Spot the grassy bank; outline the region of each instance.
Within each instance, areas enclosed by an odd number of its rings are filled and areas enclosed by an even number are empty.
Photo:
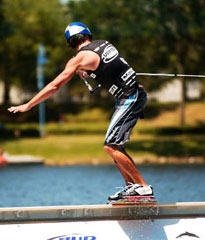
[[[104,138],[109,121],[95,119],[95,121],[91,121],[92,117],[88,122],[84,114],[84,122],[80,121],[82,118],[77,117],[78,121],[72,116],[72,121],[67,121],[63,123],[49,123],[45,126],[47,134],[44,138],[32,137],[36,134],[32,134],[28,138],[26,134],[23,138],[24,133],[30,131],[37,134],[38,125],[33,123],[31,124],[6,124],[6,128],[10,131],[16,133],[16,137],[0,139],[0,146],[7,152],[12,155],[27,154],[37,156],[42,156],[46,159],[46,164],[85,164],[90,163],[94,164],[109,163],[113,161],[104,153],[103,146]],[[205,155],[205,130],[204,126],[205,114],[204,108],[205,104],[201,103],[193,103],[186,106],[186,114],[187,124],[184,128],[179,127],[179,109],[174,109],[165,111],[153,119],[149,120],[140,120],[132,133],[130,142],[126,144],[127,149],[137,163],[181,163],[192,162],[203,163]]]

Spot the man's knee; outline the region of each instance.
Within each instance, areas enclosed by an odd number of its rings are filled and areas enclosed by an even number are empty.
[[[122,149],[122,147],[117,145],[104,145],[104,148],[105,152],[111,155],[115,153],[117,151],[121,151]]]
[[[116,157],[116,149],[114,145],[104,145],[104,149],[107,154],[111,156],[109,157],[112,157],[115,164],[117,164]]]

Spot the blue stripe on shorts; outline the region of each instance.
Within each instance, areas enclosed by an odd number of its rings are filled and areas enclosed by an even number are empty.
[[[139,90],[137,89],[136,93],[132,95],[128,98],[118,100],[117,104],[116,105],[116,109],[114,113],[107,131],[105,139],[105,145],[124,145],[125,142],[128,141],[130,135],[133,128],[136,123],[138,118],[139,118],[139,113],[143,111],[142,110],[146,102],[147,98],[146,96],[147,96],[145,91],[143,91],[144,94],[139,95]]]

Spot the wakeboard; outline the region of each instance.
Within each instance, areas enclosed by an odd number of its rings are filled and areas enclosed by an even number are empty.
[[[128,196],[117,200],[109,200],[108,199],[107,204],[116,205],[135,205],[139,204],[148,205],[156,205],[157,203],[157,201],[155,197],[153,196]]]

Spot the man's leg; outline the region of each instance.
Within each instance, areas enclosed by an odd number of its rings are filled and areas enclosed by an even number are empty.
[[[127,185],[130,183],[136,183],[142,185],[147,186],[147,184],[137,169],[134,162],[131,157],[127,154],[123,147],[124,146],[114,145],[106,145],[105,144],[104,149],[113,159],[122,175],[125,181],[126,185]]]

